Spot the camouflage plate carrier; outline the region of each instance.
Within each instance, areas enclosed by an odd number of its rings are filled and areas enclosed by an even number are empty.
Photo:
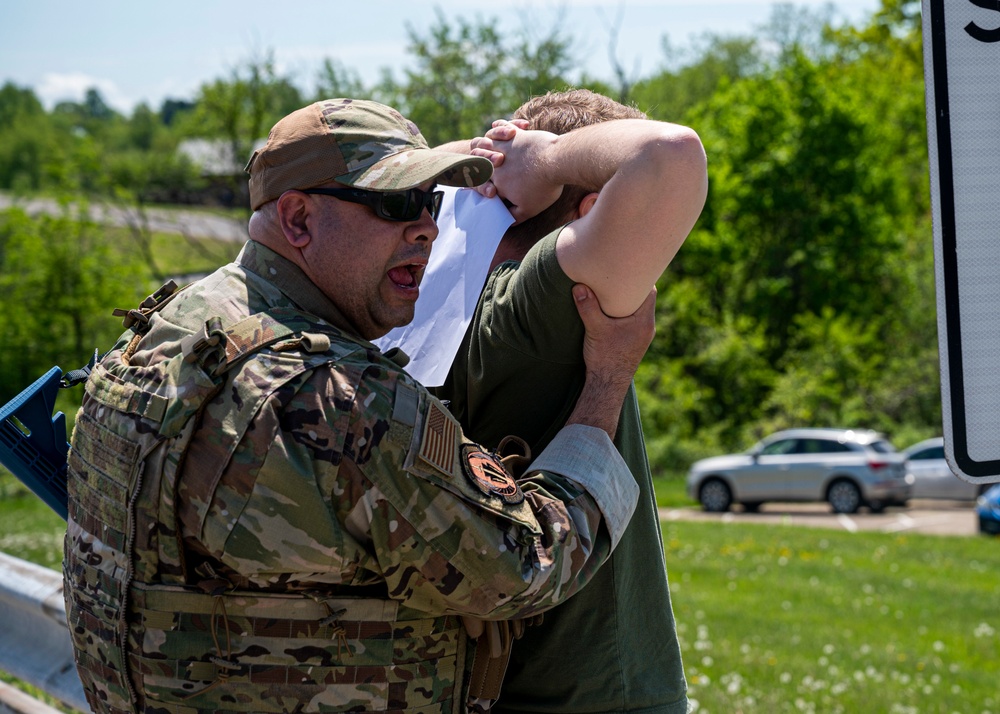
[[[231,581],[203,567],[187,573],[177,505],[178,481],[203,410],[213,399],[241,400],[221,438],[231,456],[259,406],[274,389],[325,363],[341,360],[356,348],[335,329],[293,309],[274,309],[226,327],[216,317],[182,341],[179,353],[146,367],[130,366],[129,357],[154,312],[170,301],[169,291],[149,297],[139,311],[130,311],[125,324],[137,323],[135,338],[120,341],[94,368],[75,427],[69,459],[69,515],[64,572],[68,615],[77,664],[88,701],[95,712],[167,712],[171,713],[383,711],[423,714],[466,711],[466,681],[474,650],[458,616],[429,617],[385,598],[332,597],[323,593],[270,593],[235,589]],[[201,464],[208,489],[226,463]]]

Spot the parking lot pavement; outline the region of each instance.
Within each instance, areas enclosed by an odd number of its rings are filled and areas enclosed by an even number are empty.
[[[707,513],[698,508],[660,508],[660,520],[713,521],[727,523],[755,523],[830,528],[851,531],[877,531],[887,533],[907,532],[940,535],[978,535],[978,528],[974,503],[930,500],[911,500],[907,508],[888,508],[881,514],[871,514],[866,509],[854,514],[833,514],[828,504],[780,503],[764,504],[758,513],[744,512],[738,508],[726,513]]]

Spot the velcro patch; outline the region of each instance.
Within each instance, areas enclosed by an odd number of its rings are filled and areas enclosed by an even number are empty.
[[[412,428],[416,422],[416,417],[419,400],[415,389],[400,379],[397,382],[392,415],[392,419]]]
[[[436,399],[430,399],[428,409],[424,423],[419,456],[425,462],[446,473],[454,473],[459,431],[457,422],[442,406]]]
[[[476,444],[464,444],[462,448],[462,464],[464,472],[469,479],[483,494],[497,496],[507,503],[512,504],[521,503],[524,499],[524,495],[513,477],[506,469],[498,456],[485,451]]]

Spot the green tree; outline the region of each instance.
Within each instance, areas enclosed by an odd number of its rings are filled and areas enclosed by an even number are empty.
[[[251,156],[255,143],[265,139],[270,129],[280,118],[302,106],[303,102],[300,92],[288,77],[280,76],[276,71],[272,50],[261,56],[252,57],[233,69],[228,79],[219,79],[202,85],[198,92],[194,111],[183,115],[180,122],[179,133],[185,136],[213,138],[226,142],[231,165],[229,174],[218,178],[228,184],[231,195],[240,196],[246,193],[246,179],[241,170]]]
[[[657,338],[635,377],[651,462],[660,470],[677,470],[701,457],[741,448],[744,430],[760,417],[759,405],[767,398],[778,375],[765,354],[765,339],[761,327],[748,318],[737,314],[720,314],[711,303],[710,291],[697,279],[679,279],[668,276],[660,281],[657,311]]]
[[[65,147],[72,137],[61,136],[53,125],[33,91],[7,82],[0,89],[0,189],[23,191],[36,191],[51,182],[53,172],[66,157]]]
[[[194,110],[195,104],[191,101],[168,98],[162,102],[159,114],[160,120],[164,126],[169,127],[173,125],[175,120]]]
[[[44,115],[44,109],[34,92],[29,88],[20,88],[11,82],[6,82],[0,89],[0,131],[11,126],[21,117],[37,118]]]
[[[900,249],[894,220],[902,210],[901,188],[894,175],[880,170],[881,152],[874,129],[881,122],[857,96],[829,83],[813,62],[803,57],[771,77],[748,79],[721,92],[692,114],[711,156],[712,197],[700,225],[715,236],[714,258],[725,258],[716,268],[726,274],[726,303],[765,326],[770,359],[778,360],[786,349],[796,316],[806,313],[820,314],[825,307],[872,319],[894,301],[895,291],[893,276],[882,256]]]
[[[882,0],[882,5],[869,24],[862,28],[844,27],[830,33],[837,50],[825,68],[829,76],[824,81],[838,84],[856,96],[855,101],[866,107],[868,112],[880,119],[871,128],[874,146],[881,148],[881,169],[904,181],[909,214],[918,221],[929,215],[930,205],[927,160],[926,114],[924,101],[923,46],[920,3],[913,0]]]
[[[706,35],[681,52],[664,43],[665,69],[643,78],[630,76],[619,66],[614,86],[576,75],[577,83],[613,96],[626,96],[654,118],[687,123],[699,131],[709,154],[710,193],[703,217],[659,285],[658,335],[637,377],[651,457],[660,468],[679,468],[699,456],[745,447],[769,430],[792,424],[859,424],[914,438],[935,432],[940,422],[919,4],[913,0],[883,0],[879,11],[859,26],[836,25],[832,12],[777,5],[768,24],[745,36]],[[247,185],[240,169],[275,120],[306,103],[290,77],[277,74],[271,52],[252,57],[221,78],[202,86],[193,101],[167,100],[156,114],[142,104],[127,118],[112,111],[95,88],[79,103],[63,103],[47,114],[32,92],[9,83],[0,88],[0,189],[58,190],[123,205],[140,220],[133,226],[140,250],[151,255],[143,210],[153,201],[183,202],[198,185],[195,169],[174,154],[179,138],[197,136],[224,140],[232,152],[234,194]],[[575,65],[571,44],[558,24],[539,32],[527,17],[521,32],[503,33],[494,20],[449,18],[437,10],[436,23],[423,35],[409,27],[409,66],[399,77],[384,69],[381,82],[367,89],[353,69],[328,58],[316,78],[316,96],[367,96],[397,107],[418,124],[432,144],[472,136],[534,94],[565,88]],[[23,386],[41,362],[77,362],[64,356],[88,341],[87,313],[61,307],[58,337],[32,316],[49,310],[30,296],[59,284],[54,258],[105,274],[73,280],[107,296],[113,288],[100,282],[118,270],[114,254],[96,242],[96,229],[63,216],[46,224],[14,213],[0,219],[0,328],[9,336],[0,350],[0,385]],[[70,245],[85,246],[99,256],[98,265],[71,251]],[[74,346],[57,354],[43,351],[58,343]],[[31,369],[15,374],[13,364],[23,358]],[[163,269],[147,256],[153,273]]]
[[[20,192],[37,191],[47,186],[60,183],[67,170],[68,146],[72,141],[72,137],[61,134],[53,127],[45,114],[37,116],[21,115],[15,117],[11,124],[0,129],[0,189],[12,190]]]
[[[113,138],[114,133],[126,126],[123,117],[109,107],[104,100],[97,88],[89,88],[85,93],[83,102],[63,101],[55,106],[50,116],[58,130],[76,136],[88,136],[99,142],[103,142]]]
[[[95,88],[90,88],[86,90],[84,100],[82,104],[83,114],[86,118],[101,121],[110,119],[115,113],[106,103],[99,91]]]
[[[403,81],[399,82],[387,71],[375,92],[376,98],[398,109],[417,124],[431,145],[478,135],[487,129],[491,120],[509,114],[531,95],[566,87],[565,77],[572,66],[569,41],[556,26],[537,40],[524,36],[514,38],[501,34],[495,20],[468,21],[460,17],[452,24],[436,9],[437,19],[426,37],[422,37],[410,26],[408,51],[413,57],[413,66],[405,70]]]
[[[773,48],[775,66],[783,66],[796,63],[799,55],[804,54],[816,61],[826,58],[834,50],[834,44],[830,38],[836,13],[833,4],[829,2],[815,9],[804,5],[797,6],[789,2],[779,2],[772,6],[771,14],[768,20],[760,29],[760,34],[764,42]]]
[[[142,266],[108,239],[100,228],[86,218],[73,218],[68,207],[62,216],[31,218],[18,208],[0,213],[0,330],[4,335],[0,353],[0,403],[5,402],[52,366],[59,365],[66,371],[87,363],[95,348],[106,349],[121,331],[120,323],[108,317],[112,308],[132,306],[145,289]]]
[[[666,36],[661,40],[666,69],[637,83],[630,97],[653,118],[670,121],[679,121],[698,103],[706,101],[727,86],[743,79],[766,76],[780,67],[798,62],[801,54],[817,61],[834,54],[837,43],[832,37],[833,6],[828,4],[816,10],[787,3],[778,3],[773,6],[769,20],[754,33],[745,35],[724,35],[708,32],[695,39],[688,47],[675,48]]]
[[[783,52],[757,65],[744,77],[731,65],[708,95],[693,103],[683,119],[700,132],[709,155],[710,194],[704,215],[660,284],[657,337],[637,380],[653,456],[661,467],[683,467],[691,458],[745,447],[771,430],[792,425],[849,424],[874,427],[912,440],[939,431],[940,425],[930,232],[919,23],[914,2],[887,1],[865,29],[824,27],[812,34],[784,33]]]
[[[202,85],[197,94],[194,111],[185,120],[185,133],[194,136],[219,137],[230,143],[236,157],[248,159],[254,142],[265,137],[271,126],[284,115],[301,107],[303,101],[299,91],[288,77],[280,76],[276,71],[272,50],[261,56],[251,57],[232,70],[228,79],[218,79]]]
[[[665,37],[662,45],[668,65],[676,65],[681,62],[684,54],[694,58],[673,69],[664,70],[649,78],[637,82],[631,92],[632,101],[652,118],[679,123],[692,107],[712,97],[720,88],[738,80],[758,75],[765,67],[765,58],[758,39],[753,37],[730,37],[708,34],[685,53],[678,53]]]
[[[895,283],[895,305],[900,306],[885,316],[879,336],[883,343],[882,375],[871,388],[871,399],[877,405],[873,415],[882,429],[907,436],[898,440],[902,444],[941,432],[941,420],[931,220],[924,95],[921,6],[914,0],[882,0],[881,7],[863,27],[843,27],[829,34],[838,49],[826,66],[827,82],[837,83],[855,96],[855,102],[866,108],[870,120],[872,170],[891,177],[897,187],[899,209],[892,218],[900,249],[885,254],[884,259]]]
[[[128,121],[129,145],[143,151],[151,150],[160,126],[159,117],[144,103],[140,103],[134,110]]]
[[[368,92],[365,88],[357,72],[335,59],[326,58],[318,75],[315,101],[331,98],[350,98],[367,96]]]

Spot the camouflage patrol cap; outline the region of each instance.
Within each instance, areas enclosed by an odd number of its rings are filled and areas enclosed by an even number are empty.
[[[311,188],[333,180],[346,185],[378,191],[408,190],[434,178],[443,185],[465,187],[476,186],[486,182],[492,174],[492,163],[484,158],[431,149],[415,124],[390,107],[372,101],[351,99],[326,99],[293,112],[274,125],[264,146],[255,152],[247,165],[251,203],[253,211],[288,190]]]

